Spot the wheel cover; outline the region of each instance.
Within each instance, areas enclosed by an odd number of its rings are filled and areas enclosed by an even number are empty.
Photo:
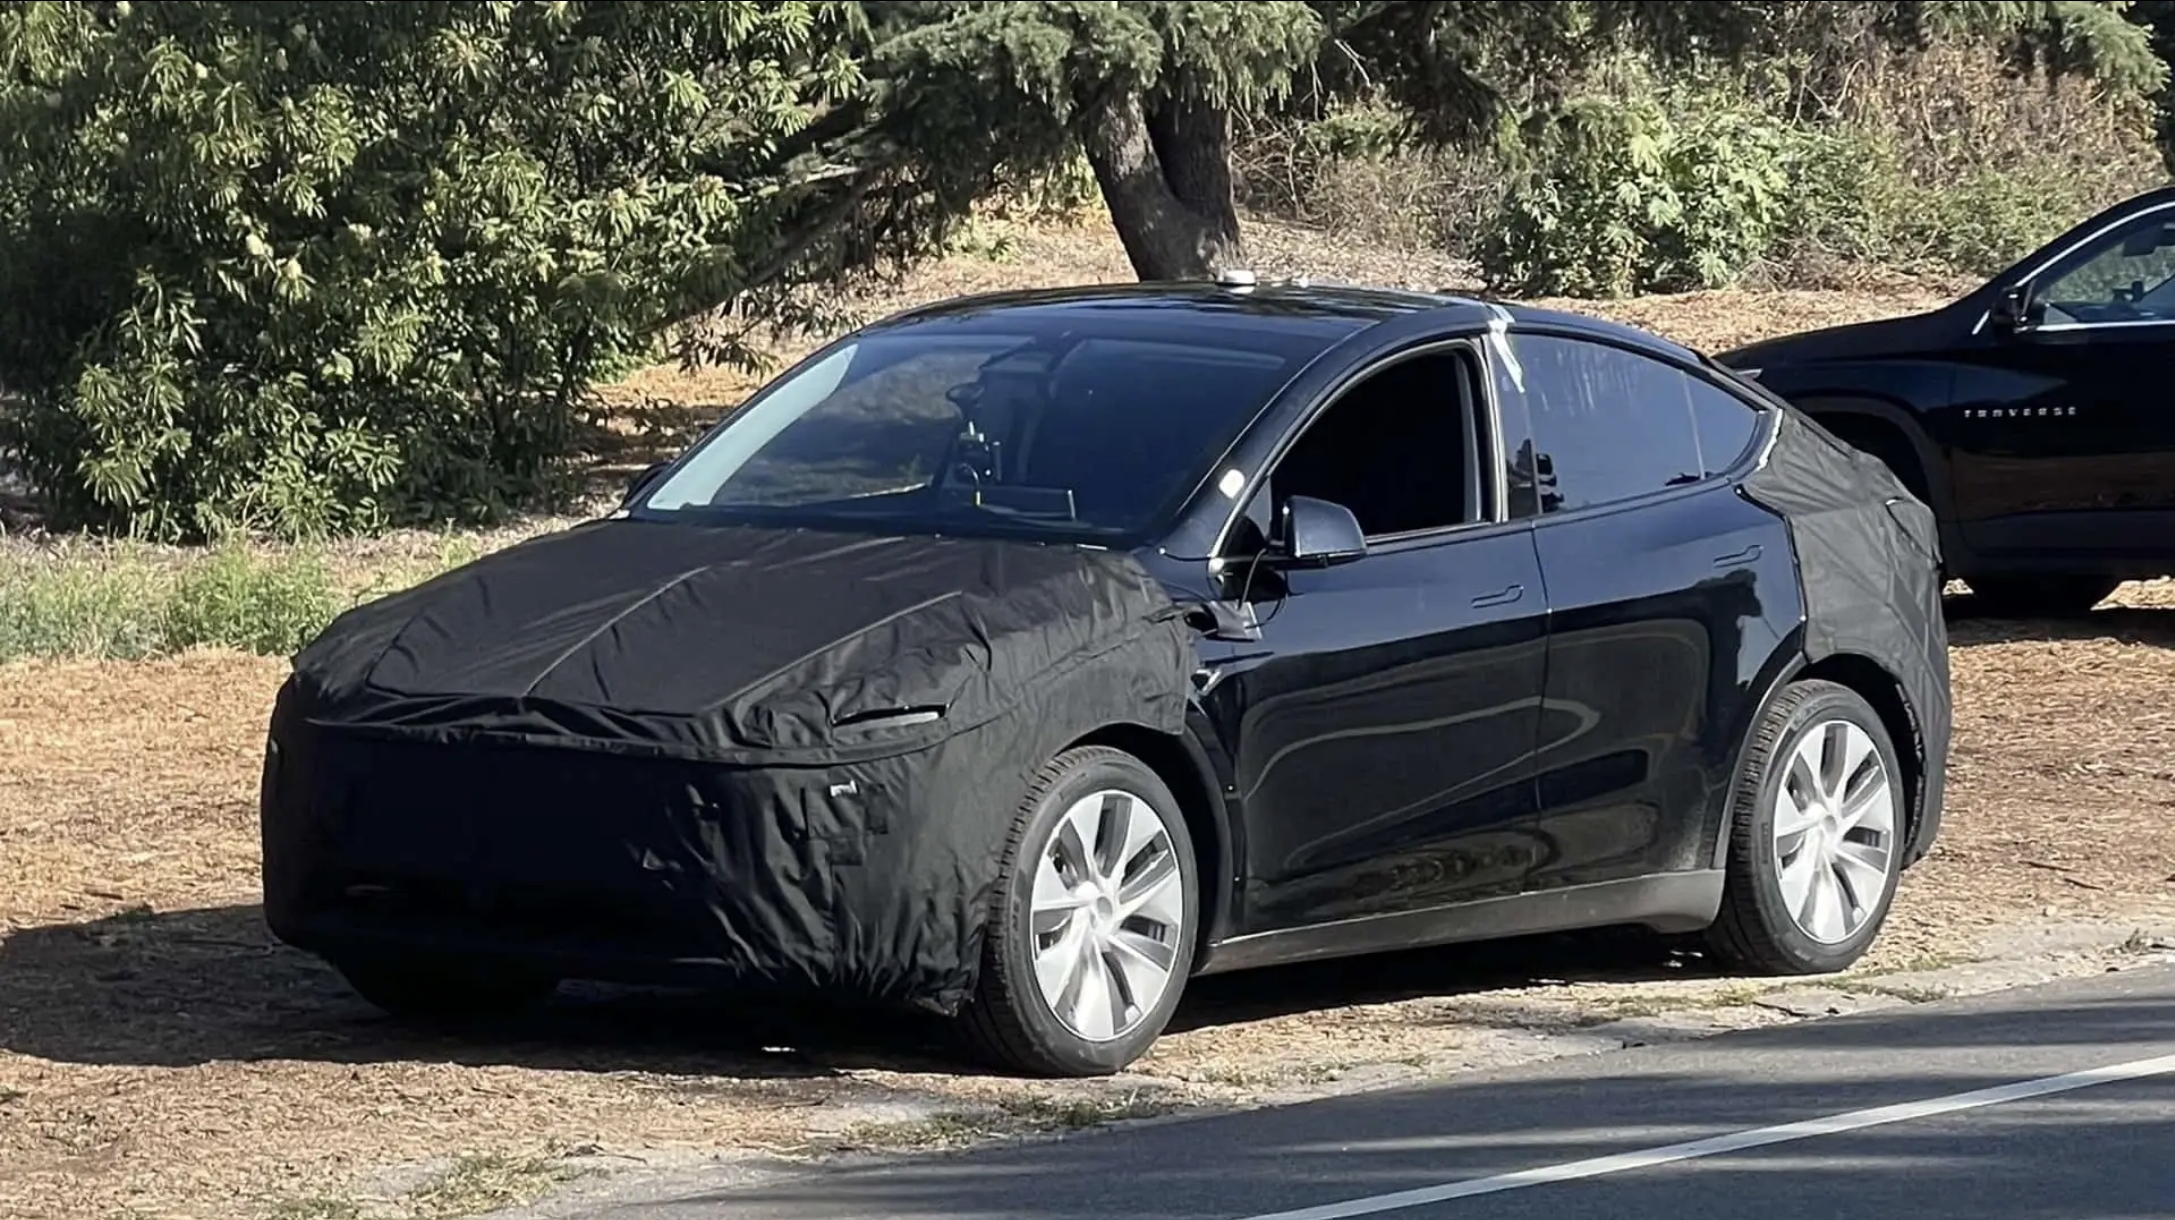
[[[1036,857],[1030,931],[1034,969],[1040,993],[1059,1022],[1074,1035],[1090,1042],[1108,1042],[1136,1029],[1170,987],[1188,911],[1170,821],[1149,802],[1129,792],[1109,788],[1078,799],[1062,814]]]
[[[1849,940],[1872,918],[1893,882],[1891,865],[1896,845],[1897,806],[1894,787],[1882,754],[1862,726],[1836,718],[1817,724],[1803,734],[1789,757],[1775,800],[1772,849],[1783,903],[1797,927],[1814,941],[1831,946]]]

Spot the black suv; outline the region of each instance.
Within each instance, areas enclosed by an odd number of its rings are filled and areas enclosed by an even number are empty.
[[[1739,348],[1717,358],[1808,412],[1844,441],[1883,459],[1940,518],[1946,575],[1969,583],[1981,605],[1998,613],[2055,614],[2087,611],[2122,581],[2175,574],[2175,186],[2136,196],[2085,221],[1952,304],[1924,314],[1808,332]]]

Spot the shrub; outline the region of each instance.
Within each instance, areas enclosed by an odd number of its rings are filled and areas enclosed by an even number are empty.
[[[782,166],[812,116],[859,80],[842,42],[855,7],[814,4],[353,3],[125,3],[18,4],[0,10],[0,320],[0,384],[20,400],[0,418],[0,438],[64,523],[120,527],[157,540],[198,539],[238,526],[296,536],[410,520],[487,519],[550,485],[589,384],[642,353],[658,329],[771,274],[782,225],[827,189]]]
[[[1530,101],[1526,119],[1499,147],[1449,151],[1414,146],[1386,109],[1333,110],[1257,124],[1241,141],[1238,158],[1248,206],[1265,213],[1401,245],[1440,244],[1477,259],[1492,287],[1513,293],[1604,296],[1779,280],[1805,286],[1856,280],[1867,268],[1976,276],[1993,272],[2094,211],[2164,180],[2147,107],[2135,97],[2074,78],[2018,77],[1995,49],[1944,43],[1918,54],[1871,51],[1857,39],[1742,69],[1659,67],[1634,55],[1616,56],[1566,84],[1563,101]]]
[[[320,632],[341,608],[324,561],[312,552],[298,551],[259,560],[238,546],[228,545],[214,549],[207,557],[182,569],[164,606],[164,647],[170,651],[212,646],[270,655],[292,654]]]
[[[309,641],[342,609],[412,586],[479,555],[476,539],[453,536],[421,549],[394,547],[372,555],[345,554],[337,564],[318,547],[253,546],[231,541],[209,548],[160,548],[137,543],[66,543],[48,550],[18,543],[0,544],[0,663],[26,658],[144,659],[196,648],[223,648],[268,655],[290,655]]]
[[[36,555],[17,549],[0,553],[0,662],[22,658],[89,657],[127,660],[153,656],[164,650],[166,584],[158,568],[140,557],[72,554]]]
[[[1480,255],[1483,274],[1496,287],[1528,295],[1616,296],[1727,285],[1767,252],[1788,216],[1793,135],[1780,125],[1744,108],[1585,99],[1540,118],[1526,134],[1521,154],[1531,168],[1515,177]]]
[[[2147,106],[2078,80],[2013,79],[1993,52],[1945,46],[1916,59],[1878,58],[1822,96],[1799,105],[1818,120],[1807,125],[1820,134],[1795,179],[1800,211],[1780,254],[1793,262],[1876,264],[1915,270],[1953,270],[1977,277],[1993,273],[2099,209],[2165,181]]]
[[[1470,249],[1493,216],[1504,183],[1500,168],[1490,150],[1429,148],[1406,141],[1404,120],[1384,105],[1364,103],[1335,107],[1308,117],[1289,115],[1254,120],[1234,147],[1234,166],[1241,203],[1254,212],[1334,231],[1356,240],[1396,249]]]

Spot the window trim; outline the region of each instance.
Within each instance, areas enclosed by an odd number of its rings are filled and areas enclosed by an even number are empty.
[[[1662,352],[1558,324],[1540,324],[1511,327],[1507,337],[1515,349],[1516,336],[1523,334],[1581,342],[1626,353],[1658,364],[1711,386],[1754,413],[1756,421],[1754,435],[1729,465],[1707,475],[1702,454],[1702,474],[1698,480],[1642,493],[1637,496],[1553,512],[1542,511],[1524,520],[1538,526],[1611,514],[1632,507],[1642,507],[1702,492],[1718,484],[1730,484],[1765,463],[1777,432],[1779,413],[1776,408],[1742,392],[1697,364],[1688,364]],[[1537,456],[1545,452],[1539,448],[1540,426],[1529,404],[1527,414]]]
[[[1500,413],[1486,387],[1486,358],[1475,336],[1426,337],[1348,370],[1318,394],[1298,421],[1286,429],[1231,502],[1208,553],[1212,572],[1239,560],[1228,553],[1233,534],[1246,509],[1299,439],[1355,386],[1404,362],[1450,351],[1471,360],[1475,393],[1467,394],[1469,424],[1465,456],[1477,462],[1484,509],[1482,519],[1446,526],[1366,537],[1370,554],[1397,551],[1511,524],[1506,516],[1503,440]],[[1472,428],[1485,429],[1485,439],[1473,435]]]

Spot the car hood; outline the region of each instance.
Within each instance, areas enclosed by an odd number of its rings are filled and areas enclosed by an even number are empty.
[[[1784,336],[1743,346],[1715,356],[1719,364],[1741,371],[1802,364],[1885,359],[1921,355],[1946,345],[1957,327],[1957,305],[1930,312],[1819,329]]]
[[[293,710],[315,722],[399,733],[486,734],[655,745],[702,751],[813,749],[929,737],[987,720],[1035,682],[1052,680],[1071,661],[1149,633],[1184,639],[1169,598],[1129,555],[1007,540],[856,535],[797,529],[698,526],[617,520],[592,523],[508,548],[416,587],[348,611],[295,658]]]

